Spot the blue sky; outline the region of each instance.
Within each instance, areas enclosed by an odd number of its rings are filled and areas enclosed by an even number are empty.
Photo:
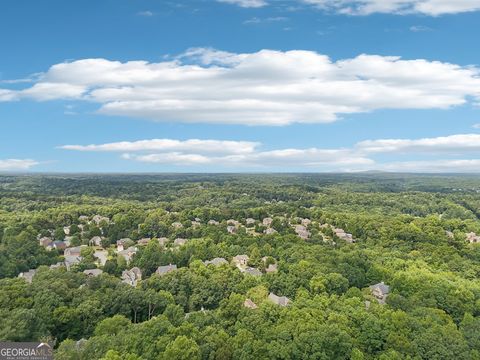
[[[113,172],[316,171],[354,171],[375,170],[421,172],[480,172],[480,88],[478,39],[480,34],[480,1],[453,1],[447,6],[440,0],[315,0],[145,1],[123,0],[46,1],[4,0],[0,6],[0,171],[65,172]]]

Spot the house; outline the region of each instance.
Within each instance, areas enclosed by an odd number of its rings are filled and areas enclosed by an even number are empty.
[[[91,238],[89,242],[90,246],[94,246],[101,247],[102,245],[102,238],[99,236],[95,236]]]
[[[466,234],[467,240],[468,242],[473,243],[480,243],[480,236],[473,232],[469,232],[471,233]]]
[[[256,268],[251,267],[247,267],[243,272],[249,275],[256,276],[261,276],[263,275],[261,271]]]
[[[59,251],[65,251],[67,247],[67,244],[65,242],[61,241],[55,241],[49,245],[48,248],[51,249],[57,249]]]
[[[83,271],[84,274],[90,277],[95,277],[100,275],[104,272],[100,269],[88,269]]]
[[[52,270],[60,268],[64,266],[65,264],[62,262],[58,262],[55,264],[53,264],[49,266],[49,269]]]
[[[309,238],[310,237],[310,233],[304,225],[301,225],[297,224],[299,225],[295,225],[294,229],[297,235],[301,238],[305,240]]]
[[[229,219],[228,221],[227,219],[227,225],[231,225],[237,227],[239,227],[241,225],[239,221],[233,219]]]
[[[70,226],[67,226],[63,227],[64,234],[66,235],[70,235]]]
[[[111,222],[109,221],[111,220],[107,217],[106,217],[99,215],[95,215],[94,217],[93,215],[92,221],[97,225],[98,225],[103,221],[105,221],[107,223]]]
[[[311,220],[307,218],[303,218],[302,220],[301,218],[301,224],[306,227],[308,227],[308,224],[309,226],[312,222]]]
[[[174,246],[182,246],[186,244],[188,240],[183,238],[176,238],[174,241]]]
[[[269,264],[265,269],[265,272],[268,273],[274,273],[278,272],[278,267],[276,263],[271,264],[273,263]]]
[[[74,236],[65,236],[64,241],[64,242],[66,246],[66,247],[70,247],[71,245],[71,241],[73,237]]]
[[[273,257],[265,256],[263,258],[262,256],[262,261],[266,267],[265,266],[265,271],[268,273],[278,272],[276,261]],[[267,265],[268,262],[268,267]]]
[[[49,237],[43,237],[39,239],[39,245],[46,248],[47,247],[49,247],[53,242],[51,238]]]
[[[271,293],[268,295],[268,299],[275,304],[283,307],[288,306],[288,305],[291,301],[287,297],[283,296],[278,296],[273,293]]]
[[[175,222],[170,225],[176,229],[179,229],[183,227],[183,224],[180,222]]]
[[[227,232],[231,234],[235,234],[237,232],[237,228],[236,227],[232,225],[228,225],[227,228]]]
[[[66,248],[64,251],[64,255],[67,256],[79,256],[81,255],[81,251],[82,249],[88,247],[85,245],[80,245],[82,246],[72,247]]]
[[[223,258],[218,258],[218,257],[208,261],[204,261],[205,266],[206,265],[210,265],[210,264],[215,266],[219,266],[224,264],[228,264],[227,260]]]
[[[215,220],[209,220],[207,224],[210,225],[219,225],[219,222]]]
[[[334,232],[337,237],[346,241],[350,243],[354,243],[356,242],[353,238],[352,234],[346,233],[343,229],[335,228],[334,227]]]
[[[124,270],[121,277],[122,281],[123,282],[131,286],[136,287],[138,283],[142,278],[142,274],[140,269],[137,267],[133,267],[132,269],[128,270]]]
[[[108,258],[108,251],[104,250],[96,250],[93,255],[97,260],[100,265],[103,266],[105,265]]]
[[[385,304],[388,296],[390,292],[390,288],[387,284],[386,286],[383,281],[379,283],[371,286],[368,288],[370,289],[372,294],[377,300],[380,304]]]
[[[232,261],[234,265],[238,268],[242,270],[243,269],[247,266],[249,259],[248,255],[238,255],[234,257],[233,257]]]
[[[160,237],[162,238],[158,238],[158,242],[160,246],[165,246],[168,241],[169,243],[169,239],[165,237]]]
[[[166,274],[177,270],[177,265],[173,264],[174,265],[170,264],[169,265],[161,266],[158,267],[155,273],[161,276],[162,276]]]
[[[79,221],[83,222],[87,222],[89,220],[88,216],[82,215],[78,217]]]
[[[254,225],[256,223],[255,219],[251,218],[247,218],[246,220],[246,224],[247,226],[250,225]]]
[[[128,264],[132,259],[133,257],[136,253],[138,249],[136,247],[132,246],[122,251],[118,251],[117,254],[123,257],[127,262]]]
[[[124,250],[125,250],[126,246],[127,246],[132,243],[132,240],[129,238],[123,238],[119,240],[118,239],[116,243],[117,247],[117,251],[120,252]]]
[[[79,264],[82,259],[82,257],[80,256],[71,255],[68,255],[64,256],[64,263],[68,271],[69,270],[70,270],[72,266]]]
[[[278,271],[277,264],[276,262],[272,263],[269,263],[268,266],[265,267],[265,272],[269,273],[273,273]],[[264,256],[262,259],[263,262],[266,266],[267,264],[268,256]],[[271,259],[273,259],[272,257]]]
[[[252,300],[247,298],[244,302],[243,305],[245,307],[251,309],[257,309],[258,307]]]
[[[264,233],[267,235],[269,235],[277,233],[278,232],[274,229],[272,228],[268,228],[264,230]]]
[[[201,222],[195,220],[195,221],[190,222],[192,223],[192,227],[197,227],[201,226]]]
[[[138,239],[137,245],[141,246],[145,246],[149,244],[148,243],[152,240],[149,238],[143,238],[139,240]]]
[[[266,217],[268,218],[264,218],[262,221],[263,226],[268,227],[270,227],[273,221],[274,220],[270,217]]]
[[[32,269],[26,272],[22,272],[17,276],[20,278],[24,278],[28,283],[32,283],[34,277],[36,273],[36,269]]]
[[[75,348],[77,351],[80,350],[87,344],[88,340],[84,338],[81,338],[81,339],[75,342]]]

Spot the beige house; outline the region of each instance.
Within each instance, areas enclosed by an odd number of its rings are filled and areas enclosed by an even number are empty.
[[[142,274],[140,269],[137,267],[133,267],[132,269],[123,271],[121,276],[122,282],[134,287],[136,287],[138,283],[142,278]]]
[[[372,294],[377,300],[380,304],[385,304],[388,296],[390,292],[390,288],[387,284],[386,286],[383,281],[379,283],[371,286],[369,288]]]
[[[244,302],[243,306],[250,309],[257,309],[258,307],[252,300],[247,298]]]
[[[242,270],[246,268],[248,263],[249,259],[248,255],[238,255],[234,257],[233,256],[232,262],[236,267]]]
[[[291,301],[287,297],[283,296],[278,296],[273,293],[270,293],[268,297],[269,300],[275,304],[283,307],[288,306],[288,305]]]

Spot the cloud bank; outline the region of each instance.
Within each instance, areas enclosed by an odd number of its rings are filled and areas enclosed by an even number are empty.
[[[417,139],[416,140],[406,139],[391,139],[371,140],[363,141],[357,144],[356,148],[361,151],[369,153],[428,153],[437,154],[446,153],[455,154],[475,151],[480,153],[480,134],[461,134],[442,137]]]
[[[285,52],[269,50],[263,50],[253,53],[231,53],[210,49],[191,49],[175,59],[157,63],[142,61],[119,62],[102,59],[86,59],[52,65],[31,87],[20,90],[0,89],[0,101],[12,101],[27,98],[42,101],[61,99],[83,100],[99,104],[99,113],[173,122],[256,125],[275,126],[296,123],[323,123],[335,121],[344,114],[351,114],[374,111],[380,109],[445,109],[480,100],[480,72],[478,68],[421,59],[405,60],[398,57],[371,55],[361,55],[351,59],[333,61],[327,56],[311,51],[294,50]]]
[[[28,170],[32,167],[39,164],[37,161],[29,159],[9,159],[1,160],[0,158],[0,171],[17,171]]]
[[[480,10],[480,0],[301,0],[305,3],[313,5],[321,9],[332,10],[345,14],[354,15],[369,15],[375,13],[383,13],[404,15],[411,14],[420,14],[432,16],[437,16],[447,14],[453,14],[476,11]]]
[[[195,167],[203,169],[214,168],[229,168],[237,171],[254,170],[269,171],[273,169],[284,168],[287,172],[291,169],[304,169],[308,171],[351,171],[374,170],[418,172],[480,172],[480,159],[468,159],[464,157],[480,155],[480,134],[461,134],[443,137],[416,139],[383,139],[362,141],[349,148],[327,149],[313,147],[301,149],[294,148],[263,150],[261,143],[244,141],[198,140],[200,139],[182,140],[160,139],[90,145],[63,145],[61,149],[81,151],[118,152],[123,159],[152,164]],[[373,157],[378,154],[401,154],[412,153],[447,157],[447,159],[439,159],[415,161],[403,161],[377,162]],[[450,159],[460,155],[462,159]]]
[[[89,151],[110,152],[157,151],[164,151],[162,152],[173,151],[208,153],[235,154],[252,153],[259,144],[255,142],[241,141],[200,140],[200,139],[179,140],[167,139],[154,139],[150,140],[143,140],[131,142],[126,141],[96,145],[95,144],[87,145],[66,145],[59,147],[66,150]]]
[[[480,0],[297,0],[293,2],[311,5],[321,10],[332,11],[342,14],[362,16],[379,13],[402,15],[418,14],[430,16],[437,16],[449,14],[454,14],[477,11],[480,10]],[[275,0],[269,2],[262,0],[216,0],[219,2],[227,3],[246,8],[257,8],[265,6],[269,4],[274,4]]]

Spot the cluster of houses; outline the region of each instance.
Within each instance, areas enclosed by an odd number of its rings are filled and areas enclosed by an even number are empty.
[[[232,262],[241,272],[249,275],[256,276],[262,276],[263,274],[259,269],[252,267],[248,265],[250,259],[248,255],[238,255],[232,258]],[[265,273],[272,273],[278,271],[276,262],[274,263],[270,263],[265,269]],[[263,257],[262,260],[265,265],[267,262],[267,257]]]
[[[256,233],[254,227],[258,223],[264,227],[263,233],[267,235],[272,235],[278,232],[272,226],[273,222],[273,218],[267,217],[260,222],[252,218],[246,218],[245,222],[248,233],[254,235],[261,235]],[[292,226],[297,235],[303,239],[308,239],[312,234],[306,229],[311,222],[311,219],[301,219],[301,224],[292,224]],[[245,225],[238,221],[239,220],[229,219],[227,222],[227,232],[231,234],[236,234],[241,227]],[[209,225],[221,225],[218,221],[214,220],[210,220],[206,223]]]

